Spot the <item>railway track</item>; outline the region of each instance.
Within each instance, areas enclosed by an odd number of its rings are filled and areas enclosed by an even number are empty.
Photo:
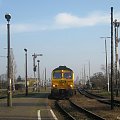
[[[65,117],[66,119],[73,120],[79,120],[83,119],[92,120],[105,120],[105,118],[103,118],[100,116],[92,112],[87,110],[84,108],[79,106],[72,101],[70,100],[64,100],[60,101],[56,101],[55,103],[59,110]]]
[[[100,102],[110,105],[111,105],[111,100],[105,97],[93,94],[83,89],[79,88],[78,87],[78,92],[83,95],[84,95],[89,98],[94,99],[95,99]],[[114,106],[120,107],[120,101],[116,100],[113,101]]]
[[[66,119],[72,120],[76,120],[73,116],[66,111],[60,104],[58,100],[54,102],[56,103],[55,104],[56,106],[59,110],[64,116]]]
[[[7,97],[7,96],[1,96],[0,99],[8,98]]]

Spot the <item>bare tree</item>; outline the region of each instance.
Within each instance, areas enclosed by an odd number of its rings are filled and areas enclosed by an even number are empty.
[[[103,65],[102,63],[101,68],[101,69],[104,73],[105,75],[106,69],[105,65]],[[110,74],[111,68],[111,64],[108,64],[108,69],[107,67],[108,73],[109,74]]]
[[[16,63],[14,58],[13,49],[11,49],[10,52],[10,77],[12,82],[12,86],[14,90],[15,88],[16,73],[17,71],[16,70]]]

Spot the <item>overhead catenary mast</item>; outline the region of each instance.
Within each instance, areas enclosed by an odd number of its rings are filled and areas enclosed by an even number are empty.
[[[118,41],[119,43],[118,38],[118,28],[120,24],[120,23],[119,21],[118,23],[116,18],[114,22],[115,34],[115,71],[116,85],[116,98],[118,95],[118,76],[119,68],[119,64],[118,51]]]

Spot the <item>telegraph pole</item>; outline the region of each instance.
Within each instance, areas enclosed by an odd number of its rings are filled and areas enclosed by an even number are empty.
[[[114,107],[113,103],[114,101],[113,88],[113,80],[114,76],[113,67],[113,7],[111,7],[111,109],[115,108]]]
[[[108,93],[109,91],[109,82],[108,73],[108,69],[107,56],[107,46],[106,39],[111,37],[101,37],[99,38],[104,38],[105,40],[105,47],[106,59],[105,58],[106,64],[106,79],[108,83],[107,82],[108,88]]]
[[[84,86],[86,83],[86,75],[85,64],[84,67]]]
[[[45,69],[45,91],[46,89],[47,82],[46,79],[46,67]]]
[[[90,59],[89,62],[89,86],[91,87],[90,75]]]
[[[90,59],[89,61],[89,81],[90,79]]]
[[[118,23],[116,18],[114,22],[115,34],[115,59],[116,57],[115,62],[115,69],[116,73],[115,71],[116,75],[115,73],[116,83],[116,98],[118,95],[118,79],[119,75],[118,77],[119,71],[119,64],[118,51],[118,28],[120,24],[120,23],[119,21]]]

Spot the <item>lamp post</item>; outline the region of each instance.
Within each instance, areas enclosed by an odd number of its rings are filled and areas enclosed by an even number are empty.
[[[26,97],[28,95],[28,91],[27,78],[27,49],[26,48],[24,49],[25,53],[25,78],[26,90]]]
[[[11,16],[8,12],[6,15],[5,13],[5,19],[6,19],[8,23],[7,24],[7,40],[8,44],[7,51],[8,49],[7,56],[7,80],[8,82],[7,95],[8,93],[7,98],[7,106],[13,107],[12,106],[12,88],[11,84],[10,71],[10,26],[9,21],[10,23]]]

